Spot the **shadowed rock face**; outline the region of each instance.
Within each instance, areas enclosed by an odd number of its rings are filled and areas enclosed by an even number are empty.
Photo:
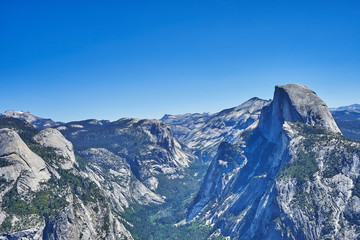
[[[273,142],[278,138],[285,121],[294,122],[298,121],[313,126],[321,126],[334,133],[341,133],[325,103],[316,95],[316,93],[306,86],[299,84],[290,84],[282,86],[276,86],[273,101],[269,106],[263,108],[259,123],[259,127],[263,135]]]
[[[357,239],[356,227],[350,222],[357,222],[359,218],[357,207],[359,203],[354,183],[358,181],[360,171],[359,162],[359,143],[348,141],[342,137],[338,128],[324,102],[316,96],[314,92],[307,87],[299,84],[290,84],[283,86],[276,86],[273,100],[270,105],[263,108],[258,126],[242,136],[244,141],[241,145],[234,145],[224,144],[220,145],[216,158],[212,161],[202,186],[189,209],[187,221],[195,220],[203,220],[221,230],[224,235],[229,236],[233,239],[318,239],[322,237],[332,239]]]

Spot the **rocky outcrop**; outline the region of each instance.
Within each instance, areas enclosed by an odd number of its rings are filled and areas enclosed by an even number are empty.
[[[194,150],[196,154],[204,161],[210,161],[216,154],[217,149],[222,141],[225,141],[231,143],[236,143],[243,132],[258,120],[262,108],[271,102],[257,98],[253,98],[236,107],[224,110],[218,113],[212,114],[203,114],[181,115],[171,116],[167,115],[161,120],[168,124],[169,124],[174,131],[180,128],[188,128],[186,135],[182,134],[180,139],[182,143],[186,144],[189,148]],[[196,122],[192,124],[187,123],[187,120]]]
[[[52,221],[47,222],[44,232],[46,239],[61,239],[63,240],[70,239],[127,239],[132,240],[133,238],[129,232],[114,214],[106,203],[107,202],[99,202],[89,205],[85,205],[84,202],[75,196],[70,194],[67,198],[69,205]],[[96,212],[93,208],[97,208]]]
[[[219,198],[226,193],[224,192],[227,185],[234,180],[233,176],[235,176],[242,167],[246,164],[247,160],[243,154],[242,150],[238,147],[225,142],[222,142],[219,147],[217,155],[215,159],[209,167],[202,186],[200,189],[198,194],[194,201],[194,203],[190,206],[188,215],[187,220],[191,220],[196,217],[199,212],[207,205],[212,198]]]
[[[354,239],[358,237],[357,227],[358,211],[356,210],[359,185],[355,184],[360,173],[359,164],[360,155],[358,143],[344,139],[324,103],[307,87],[297,84],[291,84],[284,86],[277,86],[275,90],[274,99],[271,104],[262,110],[258,126],[251,130],[245,132],[240,145],[235,145],[219,148],[218,154],[211,164],[199,193],[189,208],[187,221],[195,219],[204,220],[232,239]],[[224,158],[232,161],[223,161]]]
[[[64,169],[71,169],[76,161],[72,143],[66,139],[65,138],[58,130],[49,128],[39,132],[38,134],[34,136],[34,140],[42,146],[53,148],[56,153],[61,157],[62,157],[61,161],[59,161],[59,166]]]
[[[0,234],[0,240],[16,239],[27,240],[42,240],[44,236],[43,235],[43,231],[45,227],[45,221],[41,221],[32,228],[17,232],[1,233]]]
[[[133,175],[129,164],[122,158],[103,148],[92,148],[90,149],[79,152],[79,155],[85,159],[88,163],[85,171],[81,172],[84,176],[88,177],[98,184],[98,186],[102,188],[107,198],[111,199],[112,207],[118,211],[123,212],[125,208],[129,207],[131,203],[136,203],[144,205],[151,204],[159,204],[164,202],[163,198],[153,192],[156,188],[149,189]]]
[[[82,173],[77,170],[78,166],[73,152],[71,143],[64,138],[57,130],[51,129],[44,130],[33,136],[36,131],[25,129],[13,129],[2,128],[0,132],[0,190],[1,202],[0,215],[0,239],[134,239],[124,226],[119,215],[114,213],[119,209],[112,206],[112,199],[119,199],[119,195],[113,198],[108,197],[106,189],[102,185],[96,186],[96,180],[92,180],[87,173]],[[58,155],[69,161],[71,165],[65,163],[59,164]],[[24,142],[16,131],[26,137],[27,143]],[[29,149],[28,145],[38,153],[37,155]],[[6,124],[11,125],[11,119],[7,119]],[[153,194],[149,189],[147,194]],[[73,163],[76,168],[70,167]],[[17,126],[16,121],[13,126]],[[124,174],[119,171],[119,175]]]
[[[181,142],[184,142],[186,137],[193,131],[200,128],[201,127],[210,119],[214,116],[213,114],[205,113],[188,113],[186,114],[179,115],[175,115],[165,114],[161,119],[161,121],[170,126],[172,131],[175,138]]]
[[[192,160],[192,156],[175,140],[169,127],[157,120],[136,119],[124,118],[117,121],[104,124],[91,124],[87,121],[72,123],[67,124],[58,128],[64,135],[68,139],[74,144],[76,150],[81,151],[93,148],[104,148],[125,160],[129,164],[134,175],[142,182],[148,185],[157,174],[164,174],[170,177],[179,177]]]
[[[325,103],[318,97],[314,91],[303,85],[299,84],[289,84],[284,86],[276,86],[273,100],[270,105],[263,109],[259,122],[259,128],[263,135],[267,137],[270,141],[274,142],[278,139],[279,135],[282,130],[282,126],[286,121],[293,122],[298,121],[313,126],[321,126],[334,133],[341,133]]]
[[[162,228],[176,226],[185,230],[183,209],[189,199],[194,199],[188,209],[186,221],[202,220],[214,229],[213,237],[220,233],[233,239],[356,239],[360,237],[360,143],[348,140],[342,136],[324,102],[317,97],[315,93],[305,86],[297,84],[276,87],[272,102],[254,98],[235,108],[228,109],[215,114],[176,116],[167,116],[163,118],[179,130],[178,135],[204,159],[207,155],[212,161],[203,180],[204,163],[193,157],[188,148],[175,140],[169,127],[159,121],[124,118],[114,122],[91,120],[67,123],[57,128],[40,131],[20,120],[12,122],[10,117],[0,117],[0,204],[0,239],[133,239],[128,229],[142,231],[142,217],[146,222],[145,226]],[[158,232],[152,232],[152,237],[158,236]],[[194,123],[185,123],[190,119],[194,119]],[[136,229],[132,221],[139,223]],[[75,158],[72,142],[77,154]]]
[[[43,183],[50,179],[51,176],[44,160],[36,154],[32,152],[15,131],[10,129],[0,129],[0,157],[2,162],[2,166],[0,169],[0,176],[8,182],[16,182],[18,190],[21,193],[25,192],[29,190],[35,191],[40,188],[40,183]]]

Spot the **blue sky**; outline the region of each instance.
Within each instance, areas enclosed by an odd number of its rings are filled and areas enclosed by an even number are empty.
[[[36,115],[66,121],[92,118],[113,120],[123,117],[160,118],[164,113],[177,114],[191,112],[214,112],[237,105],[254,96],[266,99],[272,98],[275,85],[297,82],[308,85],[330,106],[348,105],[360,102],[360,1],[230,1],[224,0],[220,1],[137,1],[0,1],[0,112],[10,109],[30,111]]]

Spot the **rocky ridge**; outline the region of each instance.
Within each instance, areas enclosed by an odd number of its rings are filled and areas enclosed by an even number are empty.
[[[19,111],[8,110],[3,113],[0,113],[0,116],[2,116],[20,119],[24,120],[29,123],[33,125],[35,127],[41,130],[47,128],[58,126],[63,123],[59,122],[56,122],[50,119],[41,118],[34,115],[29,112]]]
[[[221,233],[234,239],[356,239],[358,235],[357,216],[358,212],[356,208],[358,198],[357,193],[358,189],[359,161],[360,154],[358,144],[342,137],[326,105],[307,87],[297,84],[291,84],[284,86],[276,86],[273,102],[262,110],[258,126],[245,134],[241,143],[232,145],[227,143],[221,144],[217,155],[209,167],[205,180],[194,201],[190,206],[187,221],[195,219],[204,220],[216,229],[221,229]]]
[[[56,130],[48,130],[39,132],[17,119],[7,118],[0,120],[0,125],[9,127],[0,129],[0,140],[1,164],[0,168],[1,184],[0,192],[1,196],[0,221],[1,232],[0,239],[126,239],[132,239],[131,235],[125,228],[120,217],[114,213],[108,200],[104,197],[100,188],[87,178],[81,176],[81,172],[67,164],[63,164],[63,159],[77,165],[70,143]],[[58,141],[47,141],[46,147],[42,144],[45,139]],[[18,132],[22,135],[23,139],[19,136]]]
[[[179,141],[175,140],[169,127],[157,120],[134,119],[124,118],[114,122],[93,120],[87,120],[58,125],[55,129],[37,130],[23,121],[7,116],[0,117],[0,162],[1,188],[0,239],[18,238],[25,239],[127,239],[142,237],[166,238],[179,236],[207,236],[211,239],[222,239],[221,234],[232,239],[358,239],[360,230],[360,160],[360,144],[343,137],[325,103],[308,87],[298,84],[290,84],[283,86],[276,86],[273,101],[267,101],[254,98],[237,107],[225,110],[215,114],[188,114],[184,116],[165,115],[162,120],[170,125]],[[204,178],[198,175],[204,166],[192,153],[205,160],[212,160]],[[212,236],[189,231],[200,226],[199,232],[212,230]],[[343,113],[341,117],[353,118],[353,114]],[[174,232],[174,236],[163,232],[163,228]],[[202,185],[193,199],[201,179]],[[187,214],[183,210],[190,203]],[[208,227],[196,224],[206,222]],[[186,221],[180,221],[186,215]]]
[[[260,114],[261,109],[270,103],[268,101],[257,98],[253,98],[236,107],[224,110],[218,113],[209,115],[209,114],[176,115],[175,116],[165,115],[162,119],[163,122],[167,124],[176,132],[180,128],[187,128],[186,134],[175,135],[176,137],[180,137],[181,140],[186,146],[195,151],[195,154],[205,161],[210,161],[216,154],[217,149],[221,142],[225,141],[231,143],[235,143],[246,128],[251,127],[252,124],[256,124]],[[192,124],[188,124],[185,127],[183,123],[188,121],[196,123]]]

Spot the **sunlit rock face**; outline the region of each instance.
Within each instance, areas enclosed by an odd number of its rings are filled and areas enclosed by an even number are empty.
[[[53,148],[57,154],[63,158],[59,163],[60,167],[64,169],[71,169],[76,161],[72,143],[66,139],[65,138],[58,130],[49,128],[39,132],[35,137],[34,135],[34,140],[43,146]]]
[[[282,129],[282,126],[285,121],[294,122],[298,121],[313,126],[320,126],[325,128],[334,133],[341,133],[335,122],[329,110],[326,105],[316,94],[316,93],[306,86],[299,84],[289,84],[282,86],[276,86],[273,100],[271,104],[263,109],[262,112],[259,123],[259,128],[263,135],[271,141],[276,141]]]
[[[227,109],[214,114],[207,114],[209,113],[199,114],[171,115],[165,115],[162,119],[163,122],[169,125],[172,129],[176,138],[194,151],[196,155],[204,161],[211,161],[215,156],[220,143],[224,141],[231,143],[235,143],[246,129],[250,127],[254,124],[256,125],[260,115],[261,109],[269,104],[270,101],[261,99],[254,97],[245,102],[239,106]]]
[[[29,190],[35,191],[40,188],[40,184],[45,182],[50,179],[50,174],[44,160],[36,154],[30,150],[20,137],[15,131],[10,129],[5,128],[0,130],[0,157],[8,162],[8,164],[4,164],[0,169],[0,175],[7,181],[17,182],[17,188],[20,193],[26,192]]]
[[[189,208],[187,221],[202,220],[213,226],[232,239],[318,239],[322,238],[337,239],[356,239],[358,235],[358,211],[356,207],[359,203],[360,188],[358,184],[360,168],[360,145],[342,137],[338,128],[324,102],[308,87],[296,84],[275,87],[274,100],[262,109],[258,126],[244,132],[238,144],[221,144],[216,155],[209,168],[201,189]]]

